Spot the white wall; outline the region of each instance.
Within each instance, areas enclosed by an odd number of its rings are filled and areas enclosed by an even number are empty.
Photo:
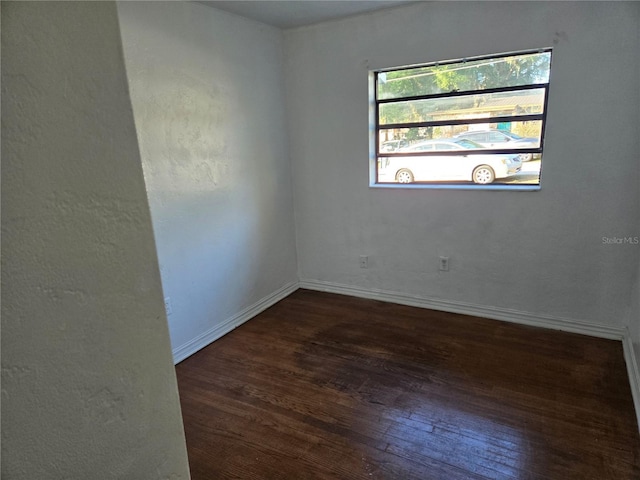
[[[2,4],[2,479],[188,479],[189,475],[179,402],[162,299],[161,284],[120,43],[116,6],[111,2],[11,2]]]
[[[633,308],[631,312],[630,321],[633,345],[636,362],[636,365],[640,367],[640,258],[639,258],[636,278],[632,295]],[[639,390],[635,393],[638,395],[636,409],[640,425],[640,397],[640,390]],[[640,216],[638,216],[635,223],[636,227],[635,234],[640,237]],[[637,28],[636,32],[637,44],[640,45],[640,22],[636,23]],[[638,185],[637,189],[640,193],[640,170],[638,176]],[[640,378],[637,378],[637,388],[640,389]],[[637,127],[638,136],[640,136],[640,123]],[[638,66],[638,76],[640,79],[640,63]],[[636,158],[640,157],[640,154],[637,154]],[[638,201],[640,204],[640,197]]]
[[[630,303],[628,322],[628,333],[630,337],[625,343],[625,347],[632,351],[627,353],[627,366],[629,370],[630,383],[634,396],[638,424],[640,427],[640,260],[637,261],[637,272],[633,283],[632,296]],[[640,217],[635,218],[635,236],[640,237]],[[637,22],[636,41],[640,47],[640,22]],[[638,177],[638,192],[640,192],[640,171]],[[640,135],[640,124],[637,129],[639,137]],[[639,64],[638,75],[640,78],[640,66]],[[635,248],[640,250],[640,244]],[[640,197],[637,201],[640,202]]]
[[[381,290],[456,304],[487,306],[501,310],[607,327],[615,337],[623,330],[640,251],[636,246],[603,246],[602,237],[634,235],[640,211],[638,200],[639,95],[637,26],[640,4],[609,2],[427,2],[289,31],[285,33],[286,73],[300,279],[312,285],[346,286],[365,291]],[[541,192],[370,189],[368,185],[368,95],[367,74],[370,69],[537,48],[554,47]],[[451,272],[437,272],[438,255],[450,256]],[[358,255],[369,254],[369,269],[359,269]]]
[[[637,366],[640,366],[640,264],[639,262],[638,271],[635,280],[633,283],[633,292],[630,304],[631,305],[629,319],[629,330],[634,351]],[[640,378],[638,378],[639,383]],[[640,388],[640,383],[638,385]]]
[[[171,297],[173,313],[169,317],[172,345],[178,360],[235,326],[243,311],[261,305],[275,293],[293,290],[297,281],[290,164],[288,158],[283,79],[282,34],[276,29],[193,2],[120,2],[118,6],[130,88],[153,222],[165,296]]]
[[[628,327],[627,334],[629,338],[624,338],[625,356],[629,377],[630,385],[634,400],[638,425],[640,428],[640,263],[639,261],[637,271],[633,286],[632,296],[630,302],[629,314],[627,323]],[[636,231],[640,232],[640,218],[636,223]]]

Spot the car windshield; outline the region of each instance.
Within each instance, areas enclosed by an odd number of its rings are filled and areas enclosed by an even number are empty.
[[[480,149],[485,148],[480,144],[471,140],[465,139],[458,139],[460,140],[455,140],[455,143],[463,147],[463,148],[472,149]]]
[[[506,131],[502,131],[502,133],[516,140],[517,140],[524,138],[514,133]]]
[[[431,150],[433,149],[433,145],[431,143],[427,142],[420,142],[422,143],[418,143],[408,146],[403,146],[399,149],[400,151],[409,152],[418,151]]]

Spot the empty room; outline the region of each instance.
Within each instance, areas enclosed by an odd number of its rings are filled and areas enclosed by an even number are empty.
[[[640,18],[639,2],[293,1],[1,2],[2,90],[2,336],[2,479],[51,479],[636,479],[640,478]]]

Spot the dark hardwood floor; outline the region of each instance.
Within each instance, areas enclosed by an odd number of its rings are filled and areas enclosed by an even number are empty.
[[[192,479],[447,479],[558,479],[603,480],[640,479],[640,441],[620,342],[319,292],[300,290],[176,366]]]

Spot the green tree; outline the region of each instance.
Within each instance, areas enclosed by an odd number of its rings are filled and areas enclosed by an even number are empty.
[[[378,77],[378,98],[387,99],[454,92],[477,91],[494,88],[543,83],[548,81],[550,68],[550,52],[538,53],[431,66],[412,68],[380,73]],[[380,110],[380,125],[386,124],[430,121],[432,113],[446,110],[450,108],[445,102],[410,101],[405,102],[382,104]],[[486,99],[478,95],[458,98],[456,108],[469,108],[481,105]],[[410,140],[420,138],[417,128],[408,131],[405,137]]]

